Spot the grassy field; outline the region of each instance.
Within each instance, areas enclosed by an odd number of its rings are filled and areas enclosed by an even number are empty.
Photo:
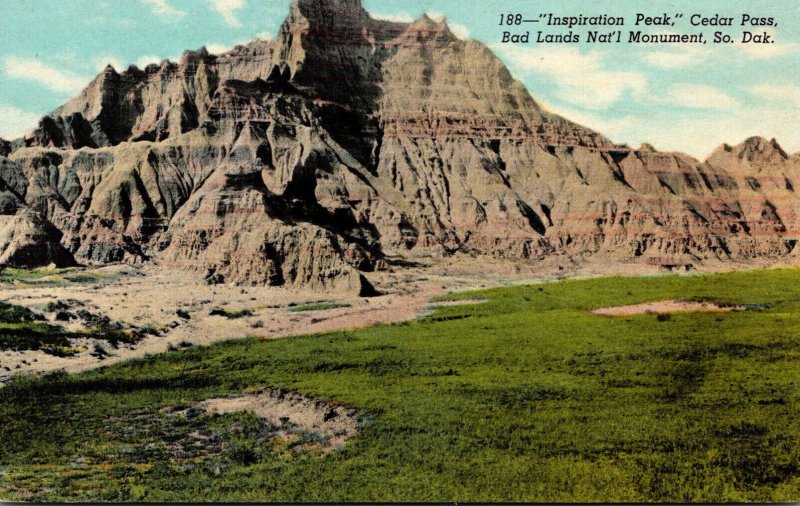
[[[799,501],[800,492],[800,270],[775,270],[709,276],[601,279],[492,290],[460,295],[465,298],[486,297],[487,303],[442,308],[425,320],[361,330],[270,341],[246,339],[206,348],[191,348],[73,376],[55,375],[39,380],[21,379],[1,391],[0,404],[0,498],[45,501],[80,500],[151,501],[665,501],[670,502]],[[272,429],[248,414],[204,416],[188,408],[195,401],[265,388],[278,387],[364,409],[360,434],[342,448],[325,455],[277,439]],[[704,299],[733,304],[753,304],[753,310],[723,314],[677,314],[668,319],[650,315],[613,319],[592,315],[590,309],[670,298]]]
[[[7,267],[3,267],[0,271],[0,283],[23,285],[52,285],[76,283],[87,283],[100,281],[111,276],[105,276],[93,271],[78,267],[54,269],[42,269],[30,270]]]

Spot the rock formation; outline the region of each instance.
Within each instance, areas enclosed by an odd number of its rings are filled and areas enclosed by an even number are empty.
[[[58,267],[66,267],[76,265],[72,255],[61,246],[61,232],[38,213],[25,209],[14,215],[0,216],[0,265],[23,268],[30,268],[45,265],[54,265]]]
[[[312,286],[321,290],[371,291],[364,273],[383,266],[386,256],[443,258],[456,252],[509,258],[530,263],[555,254],[578,263],[592,259],[641,262],[664,267],[687,267],[707,261],[781,261],[792,257],[797,244],[795,187],[800,183],[800,163],[773,142],[755,137],[736,147],[722,146],[705,163],[679,153],[660,153],[647,144],[636,150],[614,144],[600,134],[544,110],[487,47],[476,41],[460,41],[445,24],[424,16],[411,24],[373,20],[357,0],[294,0],[275,41],[258,40],[217,57],[204,50],[185,52],[180,61],[118,71],[109,66],[79,95],[44,118],[25,140],[0,144],[0,214],[35,212],[62,232],[61,244],[82,263],[143,262],[189,271],[210,282]]]

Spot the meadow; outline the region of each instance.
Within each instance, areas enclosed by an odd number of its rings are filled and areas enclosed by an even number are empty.
[[[269,341],[244,338],[204,348],[181,349],[80,374],[16,379],[0,392],[0,499],[35,501],[247,501],[628,502],[785,502],[800,500],[800,270],[788,269],[709,275],[579,280],[458,294],[446,299],[487,299],[482,303],[444,307],[415,322]],[[279,436],[279,431],[247,413],[205,416],[192,405],[206,399],[277,387],[361,410],[359,435],[330,453]],[[641,315],[615,319],[591,314],[591,309],[668,299],[704,300],[747,306],[748,310],[722,314]]]

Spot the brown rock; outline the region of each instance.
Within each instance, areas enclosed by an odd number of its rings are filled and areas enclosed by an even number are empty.
[[[459,41],[446,24],[423,16],[412,24],[373,20],[357,0],[294,0],[275,41],[258,40],[215,57],[204,49],[186,52],[179,61],[118,72],[109,66],[78,96],[43,119],[22,148],[0,147],[9,158],[0,159],[0,212],[10,214],[29,207],[64,233],[60,242],[82,262],[150,262],[195,273],[210,282],[302,285],[324,290],[370,291],[362,272],[371,270],[385,255],[445,257],[456,252],[532,261],[556,254],[573,262],[635,262],[668,268],[686,268],[709,261],[778,262],[792,255],[798,240],[795,187],[800,183],[799,156],[789,157],[774,140],[753,138],[736,147],[722,146],[704,163],[680,153],[660,153],[647,143],[637,150],[614,144],[600,134],[544,110],[487,47],[476,41]]]
[[[58,268],[76,265],[74,259],[60,244],[61,232],[38,213],[28,210],[23,210],[12,216],[0,216],[0,265],[23,268],[33,268],[42,267],[55,264]]]

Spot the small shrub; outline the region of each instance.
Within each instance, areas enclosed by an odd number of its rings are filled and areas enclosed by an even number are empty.
[[[67,311],[61,310],[60,310],[56,313],[55,318],[55,320],[58,321],[65,322],[78,319],[76,315]]]
[[[100,343],[96,343],[92,352],[90,355],[100,360],[103,360],[109,356],[109,354],[105,348]]]
[[[27,308],[11,304],[4,302],[0,302],[0,322],[5,323],[26,323],[39,321],[43,321],[46,319],[41,315],[37,314]]]
[[[45,353],[54,356],[62,358],[66,358],[74,356],[79,354],[82,350],[78,348],[75,348],[67,346],[47,346],[40,349]]]
[[[231,312],[221,308],[213,308],[209,314],[211,316],[223,316],[229,319],[237,319],[254,315],[252,310],[246,309]]]
[[[236,464],[247,466],[254,464],[258,461],[257,453],[250,443],[236,442],[231,447],[229,456],[231,461]]]

